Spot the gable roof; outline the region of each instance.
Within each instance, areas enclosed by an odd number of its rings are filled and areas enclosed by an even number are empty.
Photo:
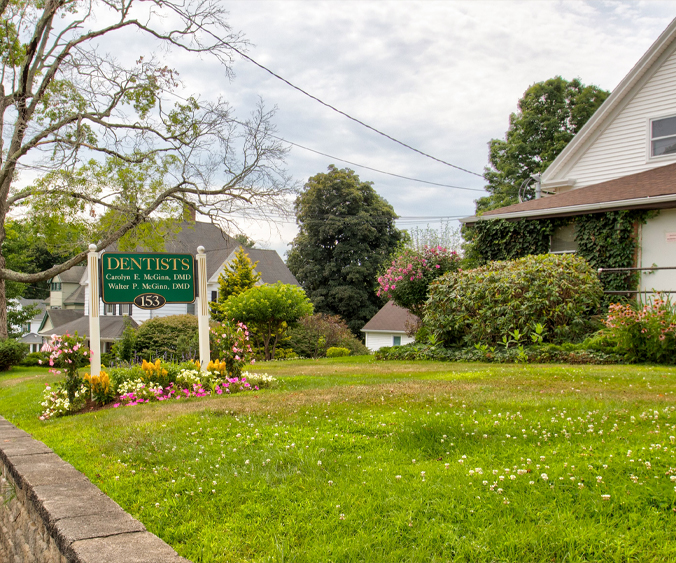
[[[241,246],[245,252],[253,264],[257,263],[255,271],[261,274],[261,282],[266,283],[273,284],[279,281],[285,284],[301,285],[299,283],[276,251],[243,247],[242,245],[237,244],[230,248],[214,252],[213,254],[207,251],[208,256],[207,261],[207,277],[208,281],[217,281],[219,273],[222,273],[227,262],[234,259],[235,253]]]
[[[33,320],[41,319],[43,316],[47,307],[45,300],[39,299],[27,299],[20,296],[17,300],[19,304],[22,308],[34,305],[38,307],[39,311],[32,319]]]
[[[70,322],[85,315],[83,310],[67,309],[46,309],[45,315],[37,332],[41,333],[46,323],[47,319],[51,319],[52,327],[55,328]]]
[[[562,151],[542,175],[542,181],[543,185],[563,171],[570,161],[580,156],[580,151],[589,143],[593,141],[631,99],[641,87],[659,68],[663,58],[668,55],[667,50],[672,47],[676,38],[676,17],[667,27],[638,62],[634,66],[566,147]]]
[[[237,246],[236,241],[231,237],[222,231],[218,226],[211,223],[195,222],[184,221],[180,225],[180,230],[176,233],[171,233],[167,234],[164,241],[165,245],[164,251],[170,253],[185,253],[195,255],[198,246],[203,246],[209,250],[218,250]],[[116,242],[105,249],[108,251],[117,251],[118,246]],[[142,247],[137,247],[136,251],[146,251],[149,249]]]
[[[54,279],[58,277],[62,283],[80,283],[82,277],[86,269],[85,266],[75,266],[63,272],[62,272],[53,278]]]
[[[116,340],[121,338],[123,332],[126,327],[125,320],[127,320],[134,329],[140,326],[131,317],[123,316],[99,316],[100,328],[100,334],[101,340]],[[72,334],[76,332],[80,336],[89,337],[89,317],[82,317],[72,321],[41,333],[44,336]]]
[[[85,305],[85,286],[79,285],[70,295],[63,300],[63,304],[80,304]]]
[[[569,216],[593,212],[601,212],[613,209],[654,209],[676,207],[676,164],[671,164],[643,172],[626,176],[620,178],[542,198],[528,201],[485,212],[483,215],[460,219],[464,223],[474,223],[483,219],[505,219],[555,217]]]
[[[420,321],[419,318],[411,313],[406,309],[398,306],[393,301],[389,301],[366,324],[360,331],[367,332],[371,331],[378,332],[398,332],[405,333],[410,326]]]

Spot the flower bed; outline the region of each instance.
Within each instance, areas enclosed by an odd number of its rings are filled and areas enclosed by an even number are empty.
[[[277,380],[273,377],[263,374],[244,372],[238,377],[228,377],[226,370],[219,369],[223,363],[218,361],[209,363],[206,371],[199,371],[199,362],[181,365],[165,363],[158,360],[154,363],[143,362],[142,366],[130,366],[126,368],[115,368],[96,376],[85,375],[73,398],[69,399],[67,390],[62,382],[57,383],[55,387],[47,386],[43,395],[41,420],[77,413],[85,407],[87,398],[91,397],[99,406],[112,404],[113,408],[137,405],[157,401],[175,400],[216,395],[227,395],[273,387]]]

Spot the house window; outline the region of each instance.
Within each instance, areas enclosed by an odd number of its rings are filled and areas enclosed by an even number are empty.
[[[218,291],[211,291],[211,302],[216,302],[218,299]]]
[[[401,344],[401,336],[393,336],[393,346],[400,346]]]
[[[650,122],[651,152],[651,157],[663,156],[667,155],[676,154],[676,116],[662,119],[655,119]]]
[[[116,313],[116,304],[106,304],[105,307],[104,311],[104,315],[115,315]]]
[[[61,291],[62,287],[62,284],[59,282],[54,282],[50,284],[50,290],[53,291]]]
[[[187,305],[187,309],[186,313],[190,315],[195,315],[195,303],[188,303]]]
[[[577,232],[576,223],[570,223],[572,224],[557,228],[552,235],[550,241],[550,253],[556,254],[571,253],[577,252],[578,246],[576,239]]]

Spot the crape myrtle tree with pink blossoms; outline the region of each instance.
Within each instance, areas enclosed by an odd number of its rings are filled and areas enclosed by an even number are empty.
[[[72,403],[75,398],[75,394],[80,388],[85,380],[78,373],[79,368],[89,365],[91,353],[89,349],[85,344],[85,338],[80,336],[76,333],[72,335],[67,334],[63,336],[53,335],[50,342],[43,344],[42,351],[50,353],[48,362],[50,367],[49,372],[56,374],[65,373],[65,379],[62,384],[63,388],[67,391],[69,401]]]
[[[250,333],[247,326],[241,322],[233,321],[218,323],[210,328],[210,349],[212,362],[217,362],[220,368],[228,378],[240,377],[245,364],[255,364],[254,353],[250,341]]]
[[[431,283],[442,275],[459,269],[460,258],[456,252],[440,246],[429,247],[424,245],[421,249],[406,248],[396,255],[391,264],[383,274],[378,277],[379,288],[378,295],[390,299],[398,305],[407,309],[421,318],[425,303],[428,297],[428,290]]]

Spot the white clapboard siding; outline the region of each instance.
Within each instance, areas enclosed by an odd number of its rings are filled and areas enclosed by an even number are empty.
[[[643,172],[657,167],[676,162],[676,155],[672,155],[653,159],[649,158],[649,130],[648,123],[649,119],[676,116],[676,51],[671,46],[672,53],[664,63],[608,125],[606,129],[591,143],[579,157],[573,158],[571,163],[549,180],[572,179],[576,180],[575,189],[622,177],[631,174]]]
[[[151,318],[174,315],[185,314],[187,313],[187,304],[168,304],[156,310],[147,310],[141,309],[135,306],[132,306],[132,318],[139,324]],[[86,285],[85,298],[85,315],[89,316],[89,296],[88,285]],[[99,308],[100,316],[104,316],[103,313],[105,305],[104,305],[103,301],[100,301]]]
[[[401,337],[401,343],[402,345],[410,343],[414,341],[414,338],[409,336],[404,333],[396,332],[376,332],[364,331],[365,337],[365,344],[368,349],[372,351],[376,351],[383,347],[393,346],[393,337],[397,336]]]

